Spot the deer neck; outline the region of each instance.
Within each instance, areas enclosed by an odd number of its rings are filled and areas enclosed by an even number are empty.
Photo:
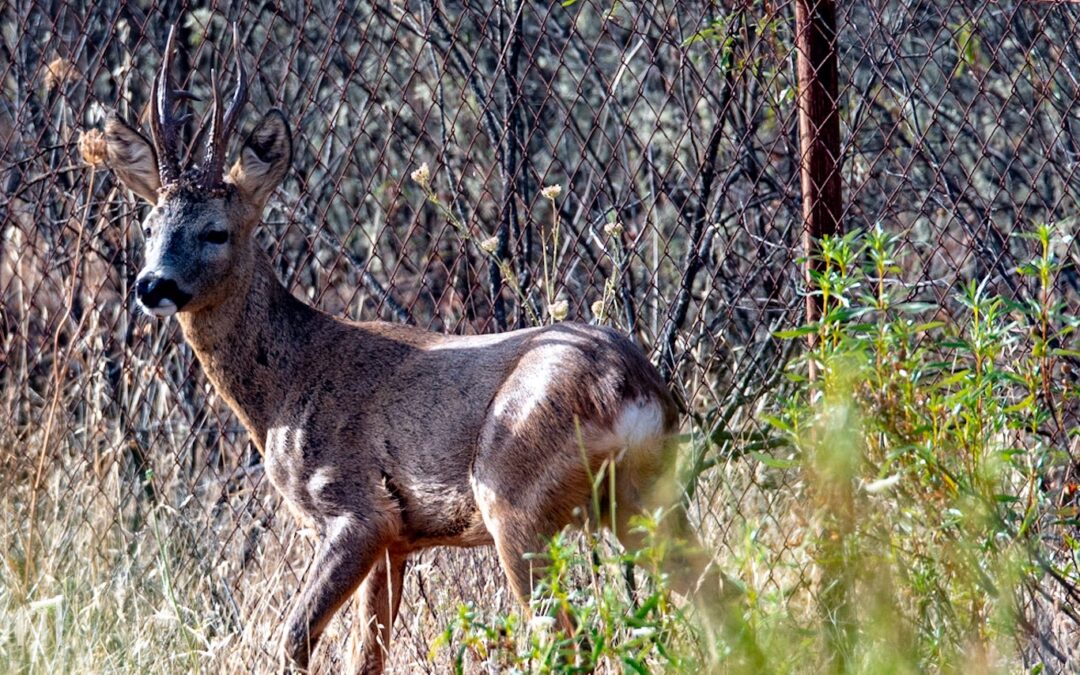
[[[279,414],[290,383],[298,380],[293,376],[300,368],[305,337],[311,333],[311,324],[318,321],[319,313],[297,299],[279,282],[267,254],[254,249],[252,271],[245,289],[239,289],[222,302],[212,307],[178,315],[185,339],[191,346],[212,384],[245,426],[262,452],[267,432]]]

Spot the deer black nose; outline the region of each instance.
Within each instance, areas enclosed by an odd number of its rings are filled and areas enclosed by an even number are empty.
[[[167,309],[171,311],[177,311],[190,300],[191,295],[181,290],[174,280],[160,277],[151,273],[139,277],[136,282],[136,295],[140,303],[149,310]]]

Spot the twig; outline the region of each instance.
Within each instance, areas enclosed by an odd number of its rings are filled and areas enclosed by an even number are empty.
[[[724,84],[709,141],[699,169],[700,180],[699,195],[695,207],[683,274],[676,297],[667,315],[659,342],[661,352],[660,371],[665,380],[670,382],[676,367],[674,345],[678,332],[686,321],[691,297],[691,290],[703,265],[704,253],[702,249],[708,212],[708,208],[717,171],[716,162],[724,126],[730,113],[735,81],[733,70],[725,65]],[[727,38],[734,40],[738,21],[730,21]]]

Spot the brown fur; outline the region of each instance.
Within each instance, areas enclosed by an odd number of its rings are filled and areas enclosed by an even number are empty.
[[[172,279],[192,297],[178,315],[184,334],[215,387],[238,416],[263,454],[268,477],[293,509],[320,529],[322,540],[312,574],[287,623],[282,651],[289,664],[306,668],[313,645],[336,610],[363,582],[360,672],[380,673],[400,597],[405,561],[410,553],[434,545],[471,546],[494,543],[516,596],[526,601],[538,570],[523,555],[544,549],[546,538],[589,513],[591,475],[608,463],[616,464],[617,532],[628,544],[637,544],[625,523],[632,514],[651,505],[647,491],[671,461],[667,439],[677,423],[673,402],[658,374],[637,347],[616,330],[564,323],[494,336],[456,337],[386,323],[345,321],[320,312],[297,300],[277,281],[269,260],[250,237],[267,199],[287,168],[292,149],[281,113],[269,113],[250,135],[229,177],[234,186],[223,194],[203,195],[164,185],[150,216],[146,273]],[[145,139],[132,132],[109,134],[110,157],[119,178],[141,195],[156,172]],[[198,233],[227,226],[229,244],[205,245]],[[139,161],[118,166],[128,156]]]

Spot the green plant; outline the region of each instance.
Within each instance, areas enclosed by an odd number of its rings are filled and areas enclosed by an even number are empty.
[[[640,523],[651,534],[643,551],[623,552],[603,538],[557,539],[551,543],[548,581],[535,592],[533,621],[486,615],[471,606],[444,632],[441,645],[456,646],[458,667],[489,661],[512,672],[575,672],[596,667],[628,672],[691,672],[704,666],[723,672],[914,672],[969,669],[1010,671],[1020,664],[1019,650],[1030,635],[1024,597],[1052,595],[1047,575],[1067,587],[1080,581],[1076,566],[1057,564],[1044,535],[1076,520],[1076,507],[1061,508],[1061,491],[1048,486],[1048,477],[1068,456],[1063,410],[1075,401],[1076,387],[1063,375],[1061,360],[1077,355],[1064,346],[1077,324],[1051,290],[1058,270],[1053,228],[1039,227],[1028,235],[1040,250],[1018,273],[1035,281],[1036,291],[1026,303],[1009,303],[991,294],[988,282],[970,282],[944,297],[912,297],[903,279],[897,238],[880,229],[821,240],[810,292],[820,296],[822,320],[781,334],[792,341],[815,335],[814,347],[788,364],[789,391],[766,414],[773,433],[752,441],[756,449],[740,453],[738,434],[686,434],[684,451],[693,469],[711,469],[722,441],[733,455],[786,475],[800,497],[789,503],[798,534],[786,544],[788,559],[801,561],[797,581],[787,583],[784,559],[766,542],[768,523],[750,523],[718,561],[735,587],[725,611],[738,630],[703,631],[689,603],[669,598],[662,571],[666,548],[678,544],[657,536],[656,520]],[[578,627],[573,637],[551,632],[555,608],[570,613]],[[621,565],[634,560],[651,572],[637,588],[624,582]],[[816,380],[806,376],[812,362],[817,368]]]

